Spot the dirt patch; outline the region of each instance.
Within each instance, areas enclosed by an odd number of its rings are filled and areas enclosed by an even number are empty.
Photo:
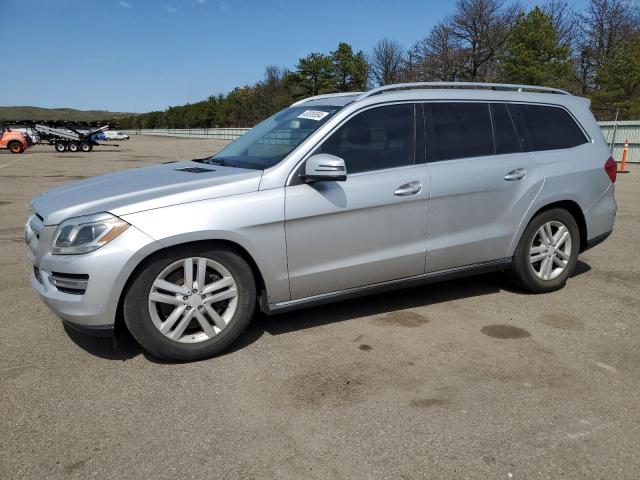
[[[11,205],[12,203],[13,202],[1,201],[0,202],[0,206],[7,205]]]
[[[566,330],[574,330],[582,328],[583,324],[576,316],[570,314],[554,313],[549,313],[543,315],[540,320],[544,324],[551,327]]]
[[[358,371],[361,369],[354,365],[353,368],[346,367],[338,368],[324,368],[314,372],[295,376],[287,389],[289,394],[292,398],[294,405],[300,407],[313,407],[327,404],[333,406],[347,405],[360,402],[363,398],[363,391],[366,381],[364,375]]]
[[[429,319],[425,316],[415,312],[405,310],[403,311],[391,312],[381,317],[375,319],[374,323],[385,326],[400,326],[412,328],[420,326],[429,323]]]
[[[365,351],[370,351],[374,348],[367,344],[361,344],[359,347],[360,350]]]
[[[480,331],[484,334],[490,337],[500,339],[517,339],[530,337],[530,333],[524,329],[517,327],[509,325],[489,325],[481,328]]]

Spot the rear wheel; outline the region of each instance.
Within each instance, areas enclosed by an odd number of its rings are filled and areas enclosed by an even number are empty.
[[[148,351],[160,357],[176,360],[192,361],[212,356],[224,350],[245,330],[251,319],[256,301],[256,291],[252,270],[244,259],[233,250],[225,247],[214,249],[184,247],[154,258],[143,267],[127,292],[124,303],[125,322],[133,337]]]
[[[527,290],[537,293],[543,293],[552,291],[562,288],[574,270],[576,265],[580,247],[580,235],[576,221],[570,213],[563,209],[553,209],[541,213],[532,220],[524,232],[513,257],[513,272],[518,283]]]
[[[66,145],[63,143],[60,142],[55,144],[55,149],[56,151],[61,153],[66,151]]]
[[[24,151],[24,147],[20,142],[16,141],[13,141],[8,144],[8,149],[14,154],[19,154],[23,152]]]
[[[70,142],[68,146],[69,151],[74,153],[78,151],[79,149],[79,147],[77,143],[73,142]]]
[[[91,151],[91,144],[88,142],[82,142],[81,141],[80,148],[81,151],[86,153]]]

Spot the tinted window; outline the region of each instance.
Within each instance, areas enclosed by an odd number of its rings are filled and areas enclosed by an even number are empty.
[[[428,143],[431,153],[431,157],[434,161],[488,155],[494,154],[493,136],[491,126],[491,121],[488,104],[482,103],[431,103],[427,108],[431,111],[427,121],[430,125],[431,137]]]
[[[414,144],[415,140],[414,127],[414,104],[405,104],[379,107],[367,110],[357,115],[348,121],[327,139],[319,148],[319,152],[332,154],[343,158],[346,164],[348,174],[396,167],[414,164]]]
[[[522,151],[521,143],[510,114],[506,104],[496,103],[491,105],[493,123],[496,154],[504,154],[520,152]]]
[[[519,121],[523,123],[529,137],[529,149],[533,151],[561,149],[574,147],[586,143],[587,139],[582,131],[568,112],[561,108],[557,107],[530,105],[514,104],[511,109],[518,113]]]

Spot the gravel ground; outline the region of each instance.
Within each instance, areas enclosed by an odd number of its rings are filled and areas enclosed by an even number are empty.
[[[110,340],[90,338],[66,330],[30,289],[22,229],[32,196],[56,185],[102,173],[176,159],[199,158],[222,147],[223,142],[136,136],[118,148],[102,148],[88,154],[61,154],[41,145],[18,157],[0,151],[0,305],[0,479],[113,478],[257,478],[325,479],[476,478],[480,479],[567,478],[640,479],[640,397],[640,255],[635,245],[640,237],[640,167],[631,166],[632,174],[618,176],[618,221],[613,235],[603,244],[581,256],[576,273],[561,292],[536,296],[514,291],[499,273],[400,291],[272,317],[258,316],[234,349],[217,358],[190,364],[170,364],[145,354],[125,332],[118,335],[116,350]]]

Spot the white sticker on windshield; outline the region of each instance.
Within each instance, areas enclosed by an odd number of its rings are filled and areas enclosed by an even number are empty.
[[[299,118],[308,119],[318,121],[322,120],[322,119],[328,115],[329,115],[329,112],[311,110],[307,110],[296,117]]]

